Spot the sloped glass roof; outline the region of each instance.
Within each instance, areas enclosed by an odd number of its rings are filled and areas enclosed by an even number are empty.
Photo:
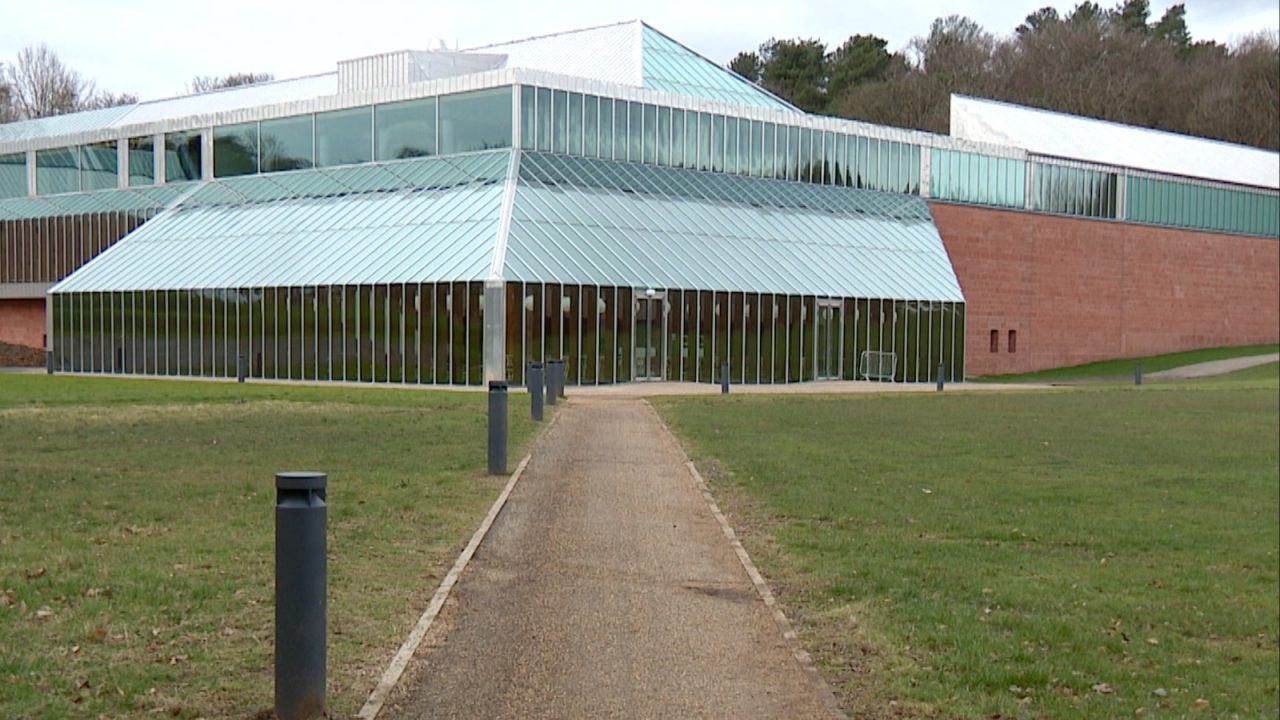
[[[531,153],[522,154],[502,273],[505,279],[662,288],[683,288],[887,298],[963,301],[963,295],[925,201],[902,195]]]
[[[501,151],[372,165],[239,177],[189,186],[179,201],[53,288],[59,292],[383,283],[487,279],[498,266],[505,280],[664,288],[728,290],[835,296],[963,301],[963,296],[925,201],[911,196],[529,152]]]
[[[692,96],[782,110],[796,110],[793,106],[727,69],[718,65],[642,22],[642,50],[643,84],[645,88]]]
[[[510,150],[459,157],[404,161],[385,165],[245,177],[206,183],[175,207],[142,226],[56,286],[54,292],[104,291],[380,283],[483,279],[489,274],[510,158]]]
[[[152,211],[162,209],[193,186],[188,183],[161,186],[43,196],[16,198],[0,201],[0,220],[19,220],[95,213]]]

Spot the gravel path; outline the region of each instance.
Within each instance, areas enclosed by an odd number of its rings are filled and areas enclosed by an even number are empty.
[[[695,485],[655,412],[641,399],[622,397],[571,398],[540,447],[380,718],[830,718],[832,714],[815,682],[797,662]]]
[[[1190,379],[1220,375],[1264,364],[1280,361],[1280,353],[1232,358],[1183,366],[1147,374],[1148,378],[1158,380]]]

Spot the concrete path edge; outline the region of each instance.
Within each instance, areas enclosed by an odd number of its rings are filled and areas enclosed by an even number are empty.
[[[400,679],[412,658],[416,653],[459,579],[503,508],[529,462],[536,447],[560,416],[556,412],[534,440],[529,451],[519,463],[505,486],[437,589],[416,624],[391,660],[385,671],[356,716],[361,720],[374,720],[381,710]]]
[[[682,444],[652,406],[646,399],[646,404],[658,419],[668,438],[682,459],[696,488],[700,493],[734,551],[785,640],[794,658],[816,688],[833,718],[847,719],[830,687],[814,663],[810,654],[804,649],[796,632],[767,583],[748,554],[726,517],[719,508],[707,484],[685,451]]]

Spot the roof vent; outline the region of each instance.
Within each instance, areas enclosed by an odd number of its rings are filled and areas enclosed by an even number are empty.
[[[403,50],[338,62],[338,89],[340,93],[402,85],[497,69],[505,66],[507,56],[503,54],[468,53],[444,50],[425,51]]]

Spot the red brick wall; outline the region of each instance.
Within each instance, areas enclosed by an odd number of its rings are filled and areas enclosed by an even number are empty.
[[[1277,341],[1280,336],[1280,241],[1269,239],[932,203],[933,215],[967,299],[966,346],[968,375],[1027,371],[1112,358],[1140,356],[1203,347]],[[999,330],[999,353],[989,353],[991,329]],[[1017,332],[1017,352],[1008,353],[1008,330]]]
[[[41,299],[0,299],[0,342],[26,346],[44,350],[44,337],[46,329],[45,318],[45,301]]]

